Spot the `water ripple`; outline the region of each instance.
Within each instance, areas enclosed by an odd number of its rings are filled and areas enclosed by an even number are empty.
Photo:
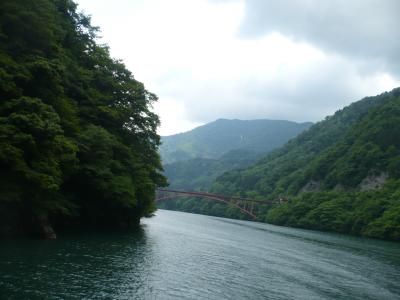
[[[88,232],[61,235],[57,241],[44,241],[21,239],[3,241],[0,249],[0,299],[198,299],[395,299],[400,299],[400,244],[318,232],[280,227],[264,224],[164,211],[158,211],[156,217],[144,220],[140,230],[132,232],[116,232],[98,233]]]

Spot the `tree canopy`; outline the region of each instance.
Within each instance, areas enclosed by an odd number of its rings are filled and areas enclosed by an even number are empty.
[[[167,184],[161,173],[162,169],[158,153],[160,139],[156,132],[159,121],[158,116],[151,111],[151,105],[158,98],[146,90],[143,84],[137,81],[121,61],[111,58],[107,46],[98,44],[95,39],[98,29],[90,24],[90,18],[78,12],[76,4],[70,0],[3,0],[0,4],[0,206],[17,211],[19,215],[58,222],[65,219],[74,219],[77,223],[110,224],[137,222],[140,217],[151,213],[154,209],[154,193],[157,186]]]

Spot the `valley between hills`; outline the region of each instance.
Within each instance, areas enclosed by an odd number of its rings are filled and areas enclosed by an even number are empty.
[[[160,151],[165,171],[171,188],[195,191],[205,191],[230,196],[258,199],[277,199],[282,196],[289,200],[286,204],[273,206],[259,205],[256,209],[259,221],[280,225],[344,233],[400,241],[400,88],[357,101],[315,124],[268,120],[231,120],[221,119],[181,134],[163,137]],[[236,208],[209,200],[184,198],[158,204],[162,208],[239,219],[249,218]]]

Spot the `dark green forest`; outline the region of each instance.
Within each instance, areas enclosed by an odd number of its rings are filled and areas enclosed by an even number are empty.
[[[289,199],[288,203],[269,208],[264,208],[259,211],[260,221],[266,221],[274,224],[347,233],[400,241],[400,88],[374,97],[368,97],[349,106],[313,126],[308,130],[248,168],[230,171],[218,177],[212,188],[212,192],[243,197],[275,199],[282,197]],[[221,215],[229,216],[230,208],[225,208]]]
[[[137,81],[121,61],[111,58],[107,46],[96,43],[97,28],[90,25],[90,18],[78,12],[76,4],[69,0],[1,0],[0,6],[0,232],[8,234],[25,232],[54,235],[52,227],[59,228],[77,226],[127,226],[138,224],[140,217],[151,214],[155,210],[154,199],[155,187],[166,185],[158,153],[160,138],[155,132],[160,120],[150,109],[157,97],[145,89],[144,85]]]

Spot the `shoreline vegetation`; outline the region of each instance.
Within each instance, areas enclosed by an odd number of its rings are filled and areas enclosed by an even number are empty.
[[[151,111],[151,105],[158,97],[146,90],[143,84],[137,81],[121,61],[111,58],[108,47],[95,42],[98,28],[91,26],[89,17],[77,12],[77,6],[72,0],[4,0],[0,5],[0,196],[0,235],[33,234],[55,239],[57,229],[76,227],[136,227],[141,217],[151,214],[155,209],[154,199],[155,187],[166,185],[158,152],[160,138],[155,131],[160,122],[158,116]]]

